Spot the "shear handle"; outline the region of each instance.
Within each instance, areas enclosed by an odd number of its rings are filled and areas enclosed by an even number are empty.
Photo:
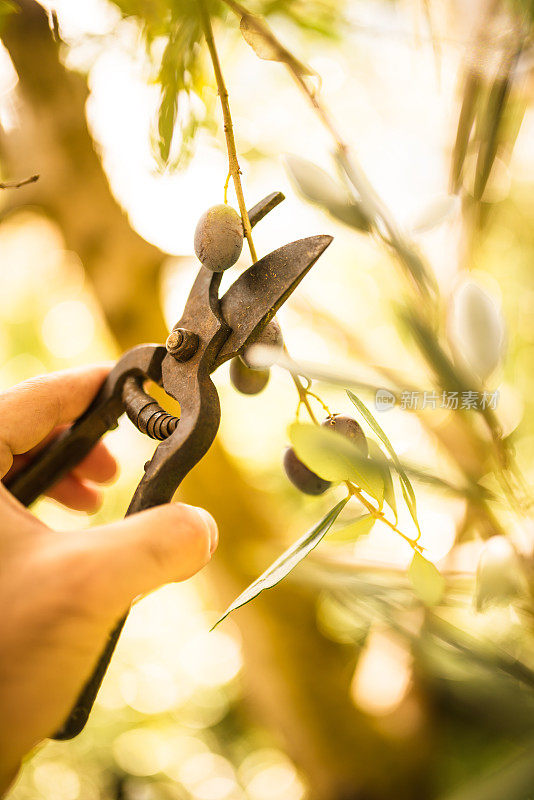
[[[142,345],[129,351],[120,359],[86,412],[26,467],[4,483],[16,498],[26,506],[30,505],[77,465],[85,457],[104,434],[117,425],[118,419],[125,410],[131,411],[129,400],[133,400],[135,392],[127,392],[123,402],[123,389],[127,377],[143,376],[159,382],[161,374],[161,364],[166,352],[165,348],[154,345]],[[274,192],[263,199],[250,209],[249,217],[252,228],[274,208],[285,199],[281,192]]]
[[[175,431],[158,445],[153,457],[145,466],[145,474],[132,497],[126,516],[170,501],[182,479],[203,456],[216,436],[220,415],[218,396],[213,384],[205,371],[185,370],[184,384],[187,388],[182,396],[182,413],[179,424]],[[128,615],[127,611],[110,633],[93,672],[82,689],[63,726],[52,737],[58,740],[71,739],[80,733],[87,721]]]
[[[164,347],[153,345],[143,345],[127,352],[117,363],[86,412],[67,430],[56,439],[27,466],[5,482],[6,487],[23,505],[28,506],[49,489],[83,460],[97,442],[107,431],[116,427],[119,418],[124,410],[122,394],[125,381],[131,375],[144,375],[158,382],[161,372],[161,364],[166,352]]]

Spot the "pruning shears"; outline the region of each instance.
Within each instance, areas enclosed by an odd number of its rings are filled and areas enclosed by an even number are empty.
[[[243,272],[220,299],[219,292],[222,272],[212,272],[202,265],[191,289],[182,317],[170,332],[166,345],[146,344],[135,347],[122,356],[110,373],[87,411],[24,469],[16,474],[6,486],[27,507],[78,464],[108,430],[115,428],[124,411],[140,431],[159,442],[132,497],[126,515],[169,502],[183,479],[207,452],[216,435],[220,420],[220,403],[211,375],[224,362],[243,353],[244,349],[255,342],[279,309],[331,242],[332,236],[319,235],[292,242],[266,255]],[[128,614],[111,631],[95,669],[80,693],[66,721],[52,738],[61,740],[73,738],[84,728]],[[147,380],[153,381],[180,404],[180,418],[168,413],[144,389]],[[248,212],[252,227],[285,198],[278,192],[265,197]]]

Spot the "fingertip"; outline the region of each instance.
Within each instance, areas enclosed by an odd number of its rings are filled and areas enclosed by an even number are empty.
[[[103,500],[103,496],[100,490],[90,481],[82,480],[71,474],[66,476],[48,492],[48,496],[70,509],[76,511],[84,512],[90,514],[96,513],[100,509]]]
[[[113,482],[117,477],[119,470],[118,463],[112,454],[106,446],[104,442],[99,441],[90,452],[72,472],[83,481],[85,479],[105,486]]]
[[[85,591],[90,594],[94,608],[105,618],[114,618],[136,598],[149,592],[166,583],[185,580],[199,572],[210,560],[218,541],[217,527],[211,515],[203,509],[179,503],[168,503],[135,513],[116,523],[92,529],[90,536],[83,535],[83,563],[87,576]]]
[[[94,514],[100,510],[103,504],[104,497],[102,491],[95,485],[89,482],[83,482],[87,491],[88,503],[87,513]]]
[[[182,503],[175,506],[190,515],[197,526],[200,522],[200,530],[208,535],[210,544],[209,548],[210,556],[215,552],[218,544],[218,530],[216,522],[210,513],[203,508]]]
[[[204,520],[208,528],[210,539],[210,555],[213,555],[218,545],[219,537],[218,528],[215,520],[209,512],[203,508],[197,507],[197,511]]]

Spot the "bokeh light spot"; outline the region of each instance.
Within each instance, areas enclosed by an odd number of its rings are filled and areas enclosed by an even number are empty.
[[[80,300],[67,300],[57,304],[46,314],[42,327],[43,341],[51,353],[58,358],[70,359],[78,356],[86,350],[93,339],[95,326],[93,315],[86,303]]]
[[[382,631],[374,631],[369,636],[356,668],[351,687],[352,699],[359,708],[369,714],[380,716],[388,714],[395,710],[403,700],[409,688],[411,679],[411,659],[409,653],[391,637]]]

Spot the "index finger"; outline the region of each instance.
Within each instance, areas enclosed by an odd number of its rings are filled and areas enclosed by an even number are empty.
[[[74,368],[30,379],[0,394],[0,473],[4,476],[11,466],[14,455],[24,453],[37,445],[59,425],[71,422],[86,410],[110,371],[110,365],[101,364],[87,367]]]

